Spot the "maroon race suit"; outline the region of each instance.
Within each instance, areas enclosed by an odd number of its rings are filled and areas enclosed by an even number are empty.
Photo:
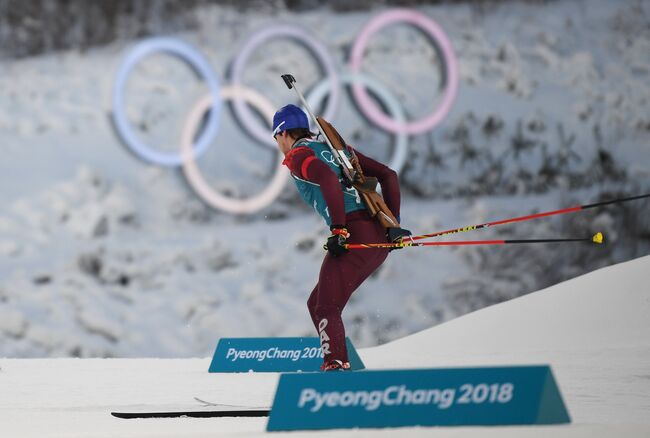
[[[310,315],[321,340],[325,363],[335,359],[348,362],[344,326],[341,315],[343,310],[351,295],[385,260],[390,250],[384,248],[352,250],[338,257],[333,257],[328,253],[322,262],[318,282],[311,293],[307,303]],[[284,161],[294,175],[305,180],[318,184],[327,204],[332,224],[346,227],[350,235],[346,243],[372,243],[387,242],[386,229],[370,216],[366,210],[359,210],[345,214],[342,185],[337,176],[329,166],[315,156],[313,150],[307,147],[296,147],[287,154]],[[400,214],[400,192],[398,178],[396,172],[381,163],[355,151],[365,175],[378,178],[386,204],[398,219]]]

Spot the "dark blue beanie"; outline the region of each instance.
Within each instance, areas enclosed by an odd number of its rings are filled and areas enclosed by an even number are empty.
[[[292,104],[288,104],[277,111],[273,118],[273,136],[289,129],[300,128],[310,129],[307,116],[303,110],[297,106]]]

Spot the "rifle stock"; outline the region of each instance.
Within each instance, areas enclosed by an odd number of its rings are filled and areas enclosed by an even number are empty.
[[[378,220],[380,224],[386,228],[400,227],[399,223],[388,207],[385,203],[382,197],[376,190],[378,182],[377,178],[371,177],[366,177],[363,173],[356,156],[353,155],[352,164],[356,172],[357,177],[352,185],[359,193],[365,204],[370,215]],[[328,122],[320,117],[316,118],[321,127],[323,135],[327,137],[334,148],[341,155],[345,149],[346,143],[335,128]]]

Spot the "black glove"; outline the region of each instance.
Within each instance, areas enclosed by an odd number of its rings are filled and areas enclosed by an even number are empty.
[[[406,229],[396,227],[392,227],[387,229],[387,238],[390,243],[402,243],[404,237],[411,236],[411,231]],[[393,247],[388,250],[391,251],[396,249],[400,249],[403,247]]]
[[[328,237],[326,244],[324,245],[324,249],[326,249],[332,257],[337,257],[349,251],[345,246],[348,238],[349,234],[346,228],[342,226],[334,225],[330,227],[332,235]]]

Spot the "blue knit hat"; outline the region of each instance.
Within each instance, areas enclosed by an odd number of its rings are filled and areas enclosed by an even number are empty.
[[[288,104],[277,111],[274,116],[273,121],[273,136],[289,129],[300,128],[310,129],[307,116],[303,110],[297,106],[292,104]]]

